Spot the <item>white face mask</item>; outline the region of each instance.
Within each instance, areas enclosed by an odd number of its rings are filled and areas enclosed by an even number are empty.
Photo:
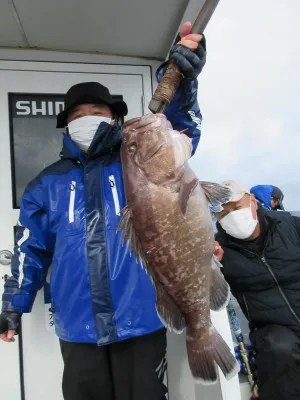
[[[71,138],[78,146],[81,149],[85,152],[87,152],[98,128],[101,122],[105,122],[109,124],[112,122],[111,118],[98,116],[86,116],[78,118],[72,121],[68,124],[68,130]]]
[[[257,219],[254,219],[252,214],[251,207],[252,202],[250,197],[250,207],[237,210],[231,212],[222,218],[219,222],[222,227],[229,235],[238,239],[248,239],[253,233],[255,229],[258,222]]]

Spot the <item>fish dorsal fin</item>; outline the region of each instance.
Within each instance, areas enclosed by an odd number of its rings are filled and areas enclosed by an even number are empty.
[[[159,316],[163,324],[169,327],[169,329],[178,334],[182,332],[186,325],[186,323],[184,315],[180,309],[169,295],[162,285],[158,281],[155,285],[156,289],[156,308]]]
[[[198,185],[200,181],[196,178],[188,182],[183,182],[180,187],[179,200],[180,209],[182,213],[184,216],[186,215],[187,207],[189,199],[192,194],[194,190]]]
[[[133,226],[131,212],[130,208],[127,206],[121,211],[123,215],[116,231],[124,230],[122,244],[123,245],[128,239],[130,248],[130,256],[134,249],[136,256],[136,261],[140,260],[151,279],[156,289],[156,305],[157,311],[163,323],[175,332],[179,333],[185,328],[185,321],[184,316],[181,311],[165,290],[162,284],[160,283],[155,271],[147,260],[147,256],[143,249]]]
[[[117,232],[123,229],[124,233],[123,232],[122,246],[127,240],[129,241],[130,255],[134,249],[136,257],[136,261],[140,260],[145,266],[147,262],[145,251],[142,248],[139,240],[132,223],[131,212],[130,208],[127,206],[121,210],[122,216],[121,220],[117,228]]]
[[[212,212],[219,212],[223,210],[222,205],[223,204],[229,202],[233,194],[232,190],[228,187],[217,183],[200,181],[200,183],[206,196],[208,201],[210,204],[210,208]]]

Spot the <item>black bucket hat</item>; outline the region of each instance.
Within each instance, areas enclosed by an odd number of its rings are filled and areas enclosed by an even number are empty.
[[[64,104],[65,102],[65,106],[64,110],[57,115],[57,128],[64,128],[67,124],[67,117],[70,110],[75,106],[82,104],[104,104],[108,105],[111,109],[113,113],[120,117],[127,115],[128,111],[127,106],[125,102],[121,100],[115,100],[111,95],[107,87],[104,86],[97,82],[85,82],[74,85],[70,88],[66,94]]]

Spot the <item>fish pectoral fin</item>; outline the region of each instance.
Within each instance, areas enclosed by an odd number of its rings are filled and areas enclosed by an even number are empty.
[[[210,204],[210,208],[212,212],[219,212],[223,210],[222,205],[223,204],[229,202],[233,194],[232,190],[228,187],[217,183],[200,181],[200,183],[203,189],[208,201]]]
[[[132,223],[131,212],[130,208],[127,206],[121,210],[122,216],[121,220],[117,228],[117,234],[120,230],[124,230],[122,242],[122,246],[127,240],[129,241],[130,253],[131,254],[133,250],[135,251],[136,261],[140,260],[145,266],[147,262],[146,259],[146,255],[143,250]]]
[[[230,290],[229,286],[224,277],[220,269],[221,264],[219,262],[214,256],[212,260],[211,276],[210,283],[210,306],[211,310],[215,311],[219,311],[226,307],[230,299]]]
[[[192,194],[194,190],[198,185],[200,181],[196,178],[189,182],[183,182],[180,187],[179,198],[179,200],[180,210],[185,217],[186,213],[189,199]]]
[[[156,292],[156,305],[157,311],[161,320],[163,324],[167,326],[176,333],[181,333],[185,327],[186,323],[185,322],[185,318],[182,312],[169,295],[164,288],[159,282],[155,282]]]

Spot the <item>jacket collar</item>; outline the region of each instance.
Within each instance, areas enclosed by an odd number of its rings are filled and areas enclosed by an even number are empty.
[[[82,164],[86,164],[88,160],[94,159],[110,154],[119,150],[121,145],[122,137],[122,131],[120,127],[116,125],[111,125],[103,122],[99,125],[98,129],[90,146],[88,153],[84,153],[70,137],[65,133],[63,135],[63,147],[61,157],[70,159],[79,160]]]

